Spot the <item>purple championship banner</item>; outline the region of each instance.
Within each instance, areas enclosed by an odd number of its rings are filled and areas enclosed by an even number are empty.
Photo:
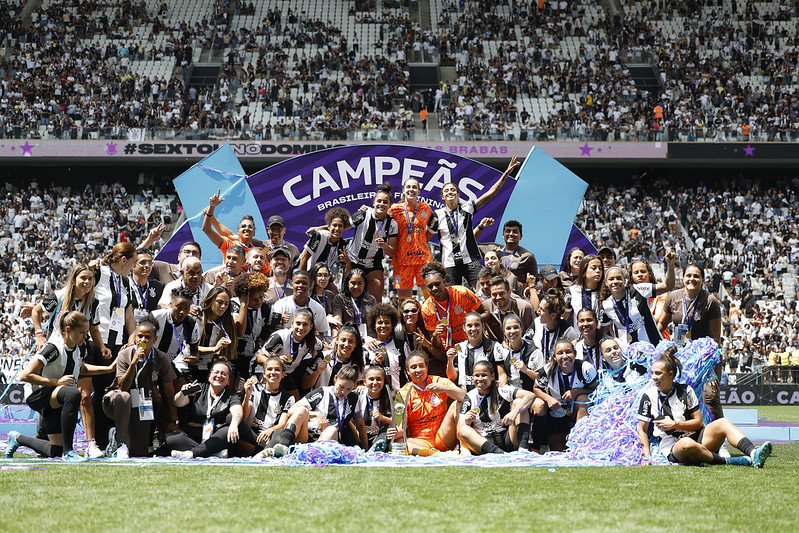
[[[307,240],[305,232],[308,227],[323,224],[325,212],[332,207],[344,207],[352,214],[365,204],[371,206],[376,187],[389,181],[393,188],[393,202],[400,202],[403,180],[413,177],[418,179],[422,188],[420,198],[435,209],[442,207],[441,190],[446,183],[456,183],[462,200],[475,200],[484,193],[499,179],[501,172],[491,167],[463,157],[424,148],[393,145],[358,145],[325,150],[284,161],[250,176],[248,180],[253,195],[266,220],[269,215],[278,214],[284,218],[287,228],[286,239],[300,246]],[[493,199],[476,213],[474,219],[476,225],[482,217],[490,217],[499,221],[517,181],[509,179]],[[496,239],[497,225],[483,231],[482,241],[488,241]]]
[[[247,187],[253,201],[251,209],[240,204],[232,197],[222,204],[229,210],[216,216],[228,227],[235,227],[242,216],[256,209],[264,221],[273,215],[282,215],[287,227],[285,239],[301,248],[307,240],[306,229],[324,224],[325,212],[334,207],[343,207],[352,214],[364,205],[371,205],[378,185],[391,182],[393,202],[401,201],[402,183],[409,178],[417,178],[421,185],[420,198],[435,210],[443,206],[440,192],[446,183],[456,183],[462,200],[477,200],[500,178],[502,171],[462,156],[420,146],[370,143],[337,147],[302,155],[283,161],[249,176],[244,184],[239,181],[235,153],[226,145],[175,180],[175,186],[190,222],[178,229],[159,255],[162,260],[175,261],[180,244],[191,239],[201,242],[204,258],[212,258],[204,268],[213,267],[220,256],[200,232],[201,212],[209,197],[219,189]],[[541,151],[535,154],[528,143],[528,164],[523,167],[516,178],[510,177],[492,199],[475,214],[472,224],[476,225],[484,218],[494,218],[495,224],[482,232],[480,242],[501,242],[501,221],[509,216],[522,222],[527,230],[525,240],[535,254],[541,239],[558,242],[547,242],[555,252],[539,259],[539,264],[560,265],[563,253],[572,246],[581,246],[587,253],[595,249],[572,223],[586,184]],[[522,190],[534,189],[537,180],[558,190],[558,200],[567,199],[574,206],[549,213],[541,206],[533,209],[535,199],[510,202],[515,190],[523,183]],[[257,223],[256,238],[266,238],[266,228]],[[553,232],[556,225],[563,231]],[[354,232],[348,229],[345,238]],[[223,151],[228,157],[219,157]]]

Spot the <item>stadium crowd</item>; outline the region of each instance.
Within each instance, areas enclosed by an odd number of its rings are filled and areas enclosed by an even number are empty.
[[[50,3],[26,25],[4,12],[3,36],[8,50],[0,98],[0,135],[17,138],[124,138],[130,129],[142,129],[159,138],[213,138],[414,140],[420,111],[435,113],[443,140],[572,140],[793,141],[796,137],[799,107],[796,91],[796,8],[786,0],[770,5],[733,1],[731,10],[698,2],[624,2],[624,14],[609,18],[601,7],[583,0],[547,2],[543,10],[532,4],[475,0],[457,4],[431,1],[436,15],[426,30],[404,10],[386,6],[378,13],[373,3],[355,3],[346,15],[359,25],[376,25],[378,38],[364,47],[357,34],[294,9],[268,3],[263,10],[242,2],[214,2],[207,16],[195,22],[171,18],[168,3],[71,1]],[[437,89],[420,91],[411,86],[408,62],[431,56],[456,69]],[[653,58],[663,86],[658,90],[637,88],[625,59],[629,54]],[[214,85],[189,85],[192,63],[204,51],[222,59],[221,75]],[[139,69],[139,63],[156,61],[167,66],[158,76]],[[264,18],[252,28],[239,21],[258,11]],[[114,8],[113,18],[96,5]]]

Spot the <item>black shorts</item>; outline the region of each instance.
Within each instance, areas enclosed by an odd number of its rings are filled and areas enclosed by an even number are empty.
[[[491,442],[506,452],[511,452],[516,451],[518,446],[513,443],[509,431],[506,430],[501,432],[493,432],[489,434],[484,436],[487,440]]]
[[[559,417],[554,417],[549,414],[547,416],[547,430],[546,432],[547,436],[558,435],[565,435],[569,433],[571,429],[571,419],[569,416]]]
[[[49,407],[51,397],[56,388],[51,386],[43,386],[30,394],[26,400],[27,405],[32,409],[43,414],[45,408]]]
[[[379,271],[384,273],[384,268],[381,260],[380,265],[376,266],[368,267],[358,263],[353,262],[352,267],[354,268],[358,268],[364,271],[365,275],[369,275],[372,272]]]
[[[701,444],[705,428],[704,427],[699,431],[685,436]],[[666,458],[672,463],[680,463],[680,461],[674,456],[671,450]]]

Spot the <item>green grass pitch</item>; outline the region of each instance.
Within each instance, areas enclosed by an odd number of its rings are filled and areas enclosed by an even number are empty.
[[[799,470],[799,444],[778,444],[763,470],[728,466],[702,467],[665,467],[545,468],[368,468],[342,467],[248,468],[244,466],[117,466],[105,464],[47,465],[45,470],[0,470],[0,531],[311,531],[566,531],[782,531],[795,531],[799,522],[796,481]],[[797,408],[760,409],[767,418],[788,421],[799,417]]]

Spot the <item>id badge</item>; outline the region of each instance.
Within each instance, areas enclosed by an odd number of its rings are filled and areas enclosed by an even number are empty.
[[[124,314],[122,308],[115,308],[111,316],[110,329],[116,331],[120,331],[124,324]]]
[[[147,398],[143,390],[139,392],[139,406],[138,408],[140,421],[154,421],[154,415],[153,402],[152,398]]]
[[[205,442],[213,434],[214,428],[214,423],[213,419],[208,419],[203,423],[202,430],[202,442]]]
[[[361,336],[361,338],[365,338],[367,334],[367,329],[366,324],[361,323],[361,324],[358,325],[358,329]]]
[[[687,334],[689,330],[687,324],[678,324],[675,331],[675,337],[674,342],[679,345],[684,345],[687,340]]]
[[[138,408],[140,405],[140,396],[139,391],[140,390],[131,388],[129,392],[131,400],[131,407],[134,408]]]

